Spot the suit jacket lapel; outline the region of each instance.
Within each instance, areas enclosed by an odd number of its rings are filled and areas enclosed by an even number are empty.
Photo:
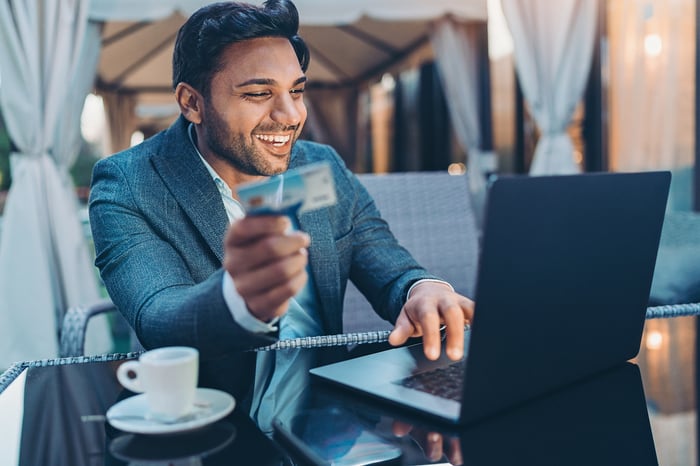
[[[338,332],[342,329],[341,301],[340,290],[340,275],[337,252],[336,252],[333,232],[326,208],[301,214],[298,219],[301,229],[307,232],[313,237],[309,249],[309,259],[311,266],[311,271],[315,284],[320,306],[319,313],[323,321],[324,327],[327,331]]]
[[[156,154],[152,158],[153,165],[172,194],[175,199],[202,235],[210,248],[219,260],[223,261],[223,237],[228,224],[228,220],[221,196],[212,178],[192,145],[187,132],[188,122],[181,116],[168,130],[165,135],[166,141],[161,152]]]
[[[311,271],[315,284],[320,307],[319,313],[323,321],[324,330],[332,332],[340,332],[342,328],[342,315],[339,311],[342,306],[340,291],[340,272],[332,225],[328,213],[328,209],[321,209],[304,213],[298,216],[298,221],[301,229],[311,235],[312,239],[309,249],[309,259],[311,266]],[[295,168],[308,162],[303,152],[299,150],[294,152],[289,168]]]

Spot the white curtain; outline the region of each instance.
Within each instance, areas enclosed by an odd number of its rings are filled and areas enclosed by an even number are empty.
[[[692,0],[610,0],[608,4],[610,127],[610,169],[617,171],[636,171],[662,169],[671,169],[673,173],[669,205],[673,209],[692,210],[692,185],[695,143],[693,126],[695,122],[695,12],[696,2]]]
[[[530,170],[530,174],[537,175],[577,173],[580,169],[574,160],[572,142],[566,131],[577,104],[581,99],[589,74],[596,28],[598,0],[561,0],[553,1],[531,0],[502,0],[502,8],[513,38],[516,70],[527,102],[541,133]]]
[[[98,26],[87,22],[88,0],[11,0],[0,2],[0,41],[4,48],[0,56],[0,101],[9,134],[17,149],[11,156],[12,184],[6,203],[0,247],[0,367],[8,367],[13,361],[55,357],[57,352],[57,330],[64,312],[69,306],[94,302],[99,298],[96,276],[78,217],[77,200],[68,171],[78,153],[80,141],[79,123],[83,102],[93,82],[100,45]],[[106,320],[91,321],[88,351],[109,351],[111,347]]]
[[[485,180],[480,163],[482,151],[481,126],[479,119],[479,100],[478,91],[479,85],[477,53],[471,33],[464,24],[456,23],[451,17],[445,17],[436,22],[431,35],[431,42],[435,55],[440,77],[446,94],[449,114],[457,139],[468,154],[467,171],[470,189],[478,217],[481,218],[485,195]]]

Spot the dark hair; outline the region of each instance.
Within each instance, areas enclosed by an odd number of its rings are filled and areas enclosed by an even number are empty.
[[[193,13],[180,29],[176,39],[173,56],[173,89],[181,82],[188,83],[204,95],[208,96],[212,76],[223,67],[220,58],[225,48],[233,43],[260,37],[286,37],[293,47],[303,71],[307,69],[310,57],[308,47],[298,33],[299,21],[298,12],[294,4],[288,0],[268,0],[261,6],[238,2],[222,2],[205,6]]]

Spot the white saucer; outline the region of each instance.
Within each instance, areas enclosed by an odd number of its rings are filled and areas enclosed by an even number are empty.
[[[138,395],[125,399],[114,405],[107,411],[106,418],[113,427],[126,432],[155,435],[180,433],[198,429],[221,419],[230,413],[235,406],[235,400],[230,394],[218,390],[206,388],[197,388],[195,404],[198,405],[192,415],[188,415],[182,421],[171,423],[165,423],[146,418],[148,410],[144,394]]]

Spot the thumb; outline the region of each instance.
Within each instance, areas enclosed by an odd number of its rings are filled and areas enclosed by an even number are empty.
[[[414,326],[410,320],[406,315],[404,310],[402,310],[397,320],[394,328],[389,336],[388,341],[392,346],[398,346],[404,343],[413,335],[416,330]]]

